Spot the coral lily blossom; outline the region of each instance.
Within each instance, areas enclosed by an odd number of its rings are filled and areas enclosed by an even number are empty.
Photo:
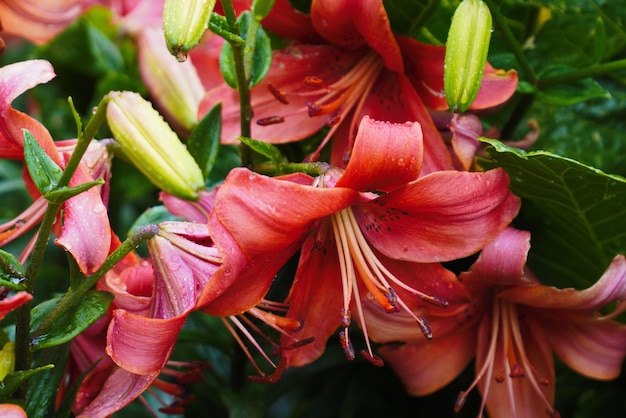
[[[251,97],[256,123],[252,128],[251,137],[273,143],[280,143],[304,139],[327,125],[330,129],[321,146],[334,136],[335,165],[340,165],[344,151],[349,151],[361,117],[367,115],[375,119],[399,123],[414,121],[421,123],[424,133],[424,165],[422,173],[451,168],[451,158],[429,115],[425,101],[440,110],[445,103],[443,92],[443,60],[446,48],[425,45],[413,39],[394,35],[382,0],[359,2],[340,0],[312,0],[308,26],[304,15],[291,10],[286,0],[278,0],[273,10],[263,22],[267,29],[306,43],[295,43],[274,53],[271,67],[265,79],[251,90]],[[235,142],[239,132],[238,94],[224,84],[208,92],[200,106],[200,117],[220,101],[223,105],[223,142]],[[518,76],[513,72],[497,72],[488,65],[483,90],[473,106],[480,108],[491,107],[503,103],[515,92]],[[286,33],[286,28],[293,28],[290,20],[295,17],[301,22],[292,34]],[[435,52],[436,59],[429,57]],[[310,158],[316,160],[315,152]]]
[[[611,319],[626,310],[626,258],[621,255],[616,257],[596,284],[586,290],[560,289],[540,284],[525,267],[527,253],[530,247],[528,232],[508,228],[485,248],[470,270],[461,274],[460,279],[475,297],[474,302],[458,314],[441,319],[442,327],[449,329],[440,338],[425,342],[400,331],[403,324],[381,326],[380,335],[384,335],[390,329],[396,330],[387,340],[404,340],[409,342],[400,346],[390,345],[380,348],[381,354],[398,374],[412,395],[423,395],[432,393],[452,380],[476,356],[476,380],[467,390],[460,393],[455,405],[457,411],[462,407],[469,391],[477,384],[483,396],[480,415],[485,408],[491,417],[498,418],[560,416],[553,406],[555,390],[555,376],[553,352],[575,371],[594,379],[609,380],[619,376],[626,351],[626,326]],[[597,312],[615,300],[616,305],[611,313],[604,315]]]
[[[360,300],[371,296],[382,309],[390,312],[406,308],[396,296],[395,288],[415,294],[437,306],[446,304],[447,294],[430,294],[406,285],[401,273],[394,274],[384,265],[387,259],[432,264],[436,267],[410,267],[405,274],[421,272],[436,281],[450,278],[436,263],[469,255],[479,250],[498,234],[518,212],[519,200],[509,192],[507,174],[500,170],[478,173],[439,171],[420,178],[423,150],[420,125],[416,123],[395,124],[364,118],[361,122],[350,161],[345,170],[327,166],[321,175],[314,178],[301,173],[280,178],[271,178],[243,169],[233,169],[218,191],[209,225],[217,245],[223,241],[240,250],[254,267],[252,279],[261,294],[266,292],[278,270],[298,249],[302,248],[300,264],[289,299],[290,307],[287,317],[303,321],[303,328],[294,334],[299,338],[315,337],[314,343],[282,353],[286,365],[304,365],[321,355],[328,337],[341,325],[345,328],[341,335],[348,357],[352,356],[348,329],[353,309],[360,316]],[[226,313],[232,305],[250,297],[250,280],[229,288],[207,307],[209,313]],[[419,317],[415,317],[424,334],[430,338],[429,325]],[[365,355],[377,363],[369,347]],[[242,274],[232,269],[230,274]]]

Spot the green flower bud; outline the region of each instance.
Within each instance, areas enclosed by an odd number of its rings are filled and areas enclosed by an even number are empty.
[[[180,61],[185,61],[187,57],[188,52],[199,43],[207,28],[216,2],[216,0],[165,0],[163,15],[163,23],[167,47],[174,56]]]
[[[447,102],[450,109],[455,112],[463,112],[467,110],[475,98],[480,88],[486,63],[492,29],[492,18],[488,6],[481,0],[463,0],[456,10],[453,17],[447,40],[445,59],[444,86]]]
[[[205,184],[202,172],[184,144],[179,139],[176,134],[149,102],[135,92],[109,92],[109,102],[107,106],[107,120],[114,137],[120,145],[120,150],[153,184],[170,194],[188,200],[197,200],[199,196],[198,191],[204,189]]]

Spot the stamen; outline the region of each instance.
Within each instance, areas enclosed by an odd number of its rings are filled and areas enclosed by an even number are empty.
[[[381,358],[370,353],[366,350],[361,350],[361,355],[369,362],[373,365],[377,367],[381,367],[384,366],[384,362]]]
[[[323,79],[320,78],[315,76],[306,76],[303,82],[307,86],[321,88],[327,88],[326,84],[324,83]]]
[[[286,120],[283,116],[271,116],[269,117],[263,118],[256,120],[256,123],[261,126],[265,126],[282,123]]]
[[[286,96],[283,92],[279,90],[275,84],[269,81],[268,85],[268,89],[275,98],[280,102],[284,104],[289,104],[289,102]]]
[[[294,343],[283,347],[282,349],[285,350],[292,350],[309,344],[313,342],[315,339],[314,337],[310,337],[305,339],[297,341]]]
[[[345,328],[349,327],[351,323],[351,313],[349,308],[342,308],[341,311],[341,318],[342,326]]]
[[[302,320],[298,319],[282,317],[261,310],[253,306],[248,312],[255,317],[261,320],[265,323],[270,326],[274,329],[282,333],[286,334],[284,330],[294,331],[294,332],[299,330],[302,328],[303,324]]]
[[[351,361],[352,360],[354,360],[355,356],[355,351],[349,338],[347,329],[343,330],[345,331],[340,331],[339,334],[340,342],[345,354],[347,359]]]
[[[459,413],[465,404],[467,400],[467,391],[460,391],[458,395],[454,405],[454,411],[455,413]]]

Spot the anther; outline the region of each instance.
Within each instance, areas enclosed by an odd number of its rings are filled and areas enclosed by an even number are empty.
[[[284,104],[289,104],[289,102],[284,93],[279,90],[276,85],[269,81],[268,85],[268,89],[275,98],[280,102]]]
[[[355,356],[355,352],[351,342],[348,335],[346,331],[340,331],[339,334],[340,341],[345,354],[347,359],[350,360],[354,360]]]
[[[377,367],[381,367],[385,365],[384,364],[383,360],[379,357],[370,353],[366,350],[361,350],[361,354],[368,362]]]
[[[467,398],[467,396],[466,392],[462,391],[461,391],[458,396],[456,400],[454,405],[454,409],[455,413],[458,413],[463,407],[466,402]]]
[[[326,88],[327,87],[323,80],[321,78],[313,76],[306,76],[303,81],[306,86],[322,88]]]
[[[315,338],[314,337],[310,337],[305,339],[304,339],[283,347],[283,350],[292,350],[309,344],[313,342]]]
[[[349,308],[341,308],[341,322],[343,327],[346,328],[350,326],[351,322],[351,313]]]
[[[514,364],[509,375],[509,377],[514,378],[518,378],[527,376],[526,375],[525,370],[518,364]]]
[[[417,316],[415,318],[422,332],[427,339],[432,339],[432,330],[428,322],[424,318]]]
[[[440,297],[429,295],[427,295],[423,294],[425,295],[420,295],[421,299],[426,302],[435,306],[442,308],[446,308],[449,306],[449,302]]]
[[[319,105],[313,102],[309,102],[308,104],[307,102],[308,113],[309,117],[313,117],[318,116],[323,113],[322,112],[322,107]]]
[[[262,118],[257,120],[256,123],[261,126],[265,126],[282,123],[286,119],[282,116],[269,116],[271,117]]]

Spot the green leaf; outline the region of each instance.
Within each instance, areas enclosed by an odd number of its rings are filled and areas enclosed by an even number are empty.
[[[24,371],[18,371],[8,374],[0,384],[0,397],[7,397],[13,394],[23,382],[39,372],[53,368],[55,366],[52,364],[48,364],[48,365]]]
[[[105,313],[113,298],[110,293],[98,291],[90,291],[85,294],[78,304],[63,315],[51,328],[47,334],[39,336],[33,343],[35,351],[37,350],[62,344],[71,340],[91,325]],[[34,332],[45,316],[55,308],[60,298],[61,297],[48,300],[41,303],[32,310],[31,332]]]
[[[62,169],[48,156],[31,133],[24,128],[24,159],[30,175],[38,190],[44,194],[54,189],[57,185],[63,173]]]
[[[503,167],[510,176],[512,191],[522,198],[523,203],[517,227],[530,230],[532,247],[529,257],[529,265],[544,283],[564,287],[586,288],[596,282],[616,254],[626,252],[626,179],[608,174],[570,159],[544,151],[526,152],[507,146],[496,140],[480,138],[491,146],[486,149],[494,160],[482,165]]]
[[[213,12],[211,18],[209,22],[209,29],[216,34],[223,38],[230,43],[234,43],[243,45],[245,43],[245,39],[238,34],[231,32],[226,18],[218,13]]]
[[[254,0],[251,9],[253,17],[259,22],[268,15],[274,5],[275,0]]]
[[[20,262],[10,253],[0,249],[0,286],[7,287],[16,290],[25,290],[25,286],[21,283],[24,278],[24,269]]]
[[[283,157],[279,149],[275,146],[269,143],[249,138],[243,137],[239,137],[239,140],[247,145],[254,151],[270,159],[274,165],[278,166],[283,163]]]
[[[209,176],[216,160],[219,148],[222,128],[221,109],[221,103],[218,103],[208,112],[196,126],[191,133],[187,143],[187,149],[198,164],[202,171],[205,179]]]
[[[181,219],[170,213],[164,205],[160,205],[158,206],[154,206],[147,209],[138,217],[129,229],[127,235],[131,235],[140,228],[144,226],[158,224],[165,221],[178,221]]]
[[[601,63],[606,53],[607,47],[607,39],[606,28],[603,20],[601,16],[598,16],[596,20],[596,26],[594,32],[594,42],[592,58],[593,63]]]
[[[250,64],[249,82],[249,86],[253,86],[262,80],[269,70],[271,63],[271,43],[270,39],[261,27],[257,24],[258,28],[254,42],[250,42],[247,38],[248,28],[252,20],[250,12],[243,12],[238,19],[239,29],[242,37],[247,41],[243,46],[244,50],[244,60],[248,60]],[[220,55],[220,68],[223,76],[228,85],[236,89],[237,87],[237,78],[233,56],[233,52],[230,42],[225,42]]]
[[[26,394],[26,411],[29,418],[42,418],[49,417],[52,407],[54,406],[57,394],[66,372],[66,366],[70,350],[70,344],[66,344],[47,349],[40,352],[36,359],[38,364],[53,364],[54,368],[44,370],[34,379],[28,382],[28,386]]]
[[[440,1],[428,0],[383,0],[384,6],[387,13],[394,32],[410,36],[416,36],[419,32],[420,27],[433,12],[437,10]]]
[[[569,83],[557,84],[541,90],[537,91],[537,97],[542,101],[550,104],[564,106],[572,105],[589,100],[598,98],[611,99],[611,94],[591,78],[586,78]],[[569,73],[575,69],[565,65],[556,64],[548,67],[541,72],[538,76],[540,80],[550,78],[558,77]]]

